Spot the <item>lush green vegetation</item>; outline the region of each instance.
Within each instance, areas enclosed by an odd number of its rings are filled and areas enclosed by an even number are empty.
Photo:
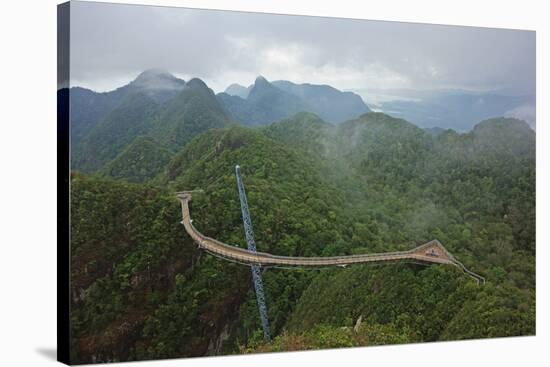
[[[100,170],[100,173],[114,178],[126,180],[130,182],[141,183],[150,180],[162,172],[164,168],[170,160],[173,154],[170,150],[164,148],[156,141],[152,137],[140,136],[135,139],[132,143],[113,160]]]
[[[234,120],[246,125],[263,125],[289,117],[301,111],[312,111],[311,107],[303,100],[297,96],[276,87],[261,76],[257,78],[246,99],[224,93],[219,94],[218,98],[228,112],[232,115]]]
[[[360,96],[352,92],[342,92],[328,85],[302,84],[295,84],[289,81],[282,80],[271,82],[262,77],[258,77],[253,85],[247,88],[237,84],[230,85],[224,93],[219,93],[217,96],[221,103],[232,116],[234,120],[246,125],[263,125],[291,117],[295,114],[304,111],[314,113],[326,121],[334,123],[339,123],[356,117],[370,111]]]
[[[161,148],[176,152],[196,135],[211,128],[220,128],[230,123],[225,111],[218,102],[213,92],[200,79],[192,79],[178,90],[171,89],[167,92],[154,89],[155,94],[146,89],[133,87],[120,97],[120,92],[116,91],[109,97],[117,101],[112,109],[97,121],[86,125],[87,132],[84,136],[73,142],[72,151],[72,169],[90,173],[103,169],[133,144],[141,145],[142,141],[135,142],[145,136],[152,137],[161,144]],[[138,79],[122,89],[131,87],[135,83],[141,81]],[[84,123],[78,119],[77,127]],[[169,91],[171,98],[165,96]],[[148,162],[157,158],[148,158]],[[79,131],[84,128],[80,126]]]
[[[534,334],[535,326],[535,134],[525,123],[508,118],[484,121],[466,135],[447,130],[435,136],[403,120],[372,112],[335,127],[306,112],[258,129],[227,125],[209,91],[196,82],[201,91],[191,95],[200,102],[162,104],[162,133],[146,132],[160,143],[144,137],[120,150],[100,173],[120,179],[75,173],[72,178],[72,325],[75,362],[108,361],[415,342]],[[487,285],[480,286],[453,267],[401,264],[317,270],[268,269],[263,275],[270,321],[275,340],[271,344],[264,343],[248,267],[226,262],[198,250],[180,225],[181,213],[174,191],[201,188],[205,192],[195,194],[191,206],[195,226],[205,234],[238,246],[245,246],[234,167],[241,164],[259,250],[294,256],[325,256],[408,249],[437,237],[466,266],[486,277]],[[215,121],[203,129],[201,121]],[[190,101],[184,90],[178,96]],[[181,121],[191,121],[183,130]]]
[[[272,82],[273,85],[282,90],[292,94],[302,99],[307,105],[311,107],[308,111],[314,113],[327,122],[338,123],[352,119],[371,111],[359,95],[349,91],[344,92],[336,89],[328,85],[318,85],[306,83],[304,84],[296,84],[289,81],[280,80]]]

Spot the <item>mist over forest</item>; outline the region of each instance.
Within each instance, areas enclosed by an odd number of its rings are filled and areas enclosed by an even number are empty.
[[[234,84],[218,94],[198,77],[184,80],[162,69],[146,70],[130,82],[105,93],[79,87],[58,90],[59,97],[70,96],[71,127],[71,362],[85,363],[424,342],[527,335],[535,334],[535,134],[533,122],[520,118],[531,102],[530,97],[456,92],[392,101],[369,101],[361,91],[344,91],[330,85],[267,79],[259,75],[250,87]],[[262,273],[273,342],[264,341],[249,267],[221,260],[198,249],[181,224],[181,210],[176,191],[199,189],[190,205],[194,225],[205,235],[246,249],[234,167],[238,164],[242,170],[258,251],[287,256],[337,256],[408,250],[436,238],[467,267],[487,279],[481,286],[453,266],[400,263],[376,266],[364,265],[319,270],[270,268]],[[439,115],[432,125],[428,119],[433,112]]]

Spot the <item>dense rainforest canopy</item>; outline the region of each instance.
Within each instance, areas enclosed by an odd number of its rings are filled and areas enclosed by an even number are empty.
[[[72,360],[81,363],[369,345],[535,334],[535,134],[523,121],[501,118],[483,121],[467,134],[446,130],[435,135],[401,119],[371,112],[334,126],[311,113],[301,113],[266,126],[246,127],[231,123],[232,118],[202,82],[194,81],[179,94],[162,98],[142,92],[121,97],[117,108],[105,113],[94,126],[79,127],[71,178],[71,300]],[[274,342],[264,343],[249,268],[221,260],[200,251],[184,231],[175,191],[200,189],[190,204],[195,226],[205,234],[240,247],[245,245],[234,167],[238,163],[242,168],[258,249],[281,255],[302,256],[330,256],[409,249],[435,238],[468,267],[488,279],[482,287],[453,267],[399,264],[314,270],[269,269],[262,274]]]

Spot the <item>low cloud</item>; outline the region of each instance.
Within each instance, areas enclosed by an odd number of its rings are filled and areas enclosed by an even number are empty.
[[[536,127],[536,108],[534,104],[529,103],[520,106],[508,111],[504,115],[507,117],[511,117],[526,121],[534,130]]]
[[[392,22],[351,20],[330,18],[276,15],[102,3],[74,2],[72,6],[71,63],[72,83],[98,90],[112,89],[133,79],[143,70],[151,68],[163,68],[182,78],[201,77],[216,91],[220,91],[232,83],[248,85],[260,74],[271,80],[281,79],[332,85],[341,89],[385,88],[417,88],[507,89],[534,94],[535,76],[535,32],[467,27],[456,27]]]

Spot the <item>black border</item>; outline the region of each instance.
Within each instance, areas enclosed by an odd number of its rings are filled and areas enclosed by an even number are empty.
[[[57,5],[57,78],[58,82],[57,99],[57,360],[66,364],[70,364],[70,204],[69,200],[70,196],[70,104],[69,86],[70,74],[70,2]]]

